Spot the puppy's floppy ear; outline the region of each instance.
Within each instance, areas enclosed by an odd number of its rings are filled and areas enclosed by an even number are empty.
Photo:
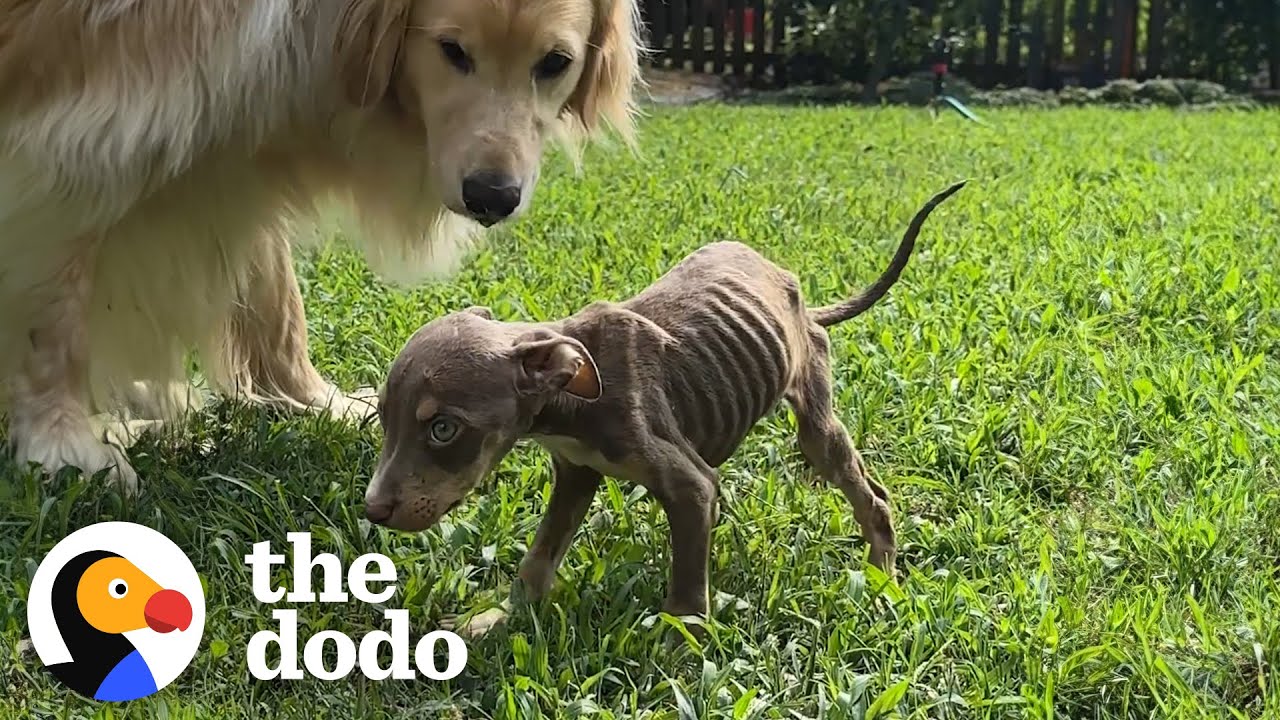
[[[637,0],[592,0],[594,16],[582,73],[567,106],[588,135],[598,132],[602,118],[629,143],[633,142],[635,105],[634,96],[635,86],[640,82],[641,38],[641,24]]]
[[[596,400],[601,396],[602,390],[598,369],[588,351],[575,339],[557,334],[550,334],[539,339],[524,339],[517,341],[513,349],[513,357],[516,363],[516,383],[519,391],[526,394],[554,393],[562,391],[584,400]]]
[[[487,320],[493,320],[494,318],[491,309],[485,306],[469,306],[462,311],[477,316]]]
[[[336,64],[347,100],[355,105],[365,107],[375,104],[384,97],[390,85],[394,68],[407,27],[411,0],[345,0],[339,17],[335,51]]]

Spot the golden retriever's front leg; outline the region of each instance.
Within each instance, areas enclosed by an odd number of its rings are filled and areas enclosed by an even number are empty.
[[[51,474],[65,467],[77,467],[86,475],[109,469],[109,476],[130,491],[136,487],[136,473],[126,459],[122,447],[107,442],[94,432],[87,408],[88,352],[87,304],[92,286],[93,250],[87,244],[46,284],[43,307],[32,317],[28,335],[29,343],[21,369],[13,379],[11,391],[10,436],[18,463],[37,463]]]
[[[225,390],[253,401],[281,404],[301,409],[326,410],[340,417],[362,419],[376,411],[376,394],[371,390],[347,395],[319,374],[309,358],[305,311],[293,266],[289,242],[275,235],[264,235],[256,248],[254,266],[244,295],[224,331],[228,336],[219,339],[223,355],[216,377]]]

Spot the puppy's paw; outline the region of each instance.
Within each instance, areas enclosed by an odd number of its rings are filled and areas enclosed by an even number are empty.
[[[508,612],[501,608],[492,608],[473,616],[465,622],[460,622],[459,616],[451,615],[443,617],[441,621],[441,628],[453,632],[466,640],[474,640],[482,637],[497,627],[505,623],[508,617]]]
[[[670,649],[688,644],[701,645],[708,636],[707,625],[709,614],[707,609],[694,609],[700,606],[674,602],[668,598],[663,607],[663,612],[670,617],[666,621],[666,646]],[[700,604],[702,608],[706,606],[705,602]],[[654,616],[656,623],[658,616]]]
[[[708,636],[708,632],[703,619],[695,616],[688,616],[682,619],[681,625],[688,636],[675,627],[669,627],[666,639],[669,648],[673,648],[688,645],[690,637],[699,644],[704,643]]]

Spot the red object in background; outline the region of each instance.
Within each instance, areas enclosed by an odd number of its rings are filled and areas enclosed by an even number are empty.
[[[752,30],[755,26],[755,17],[754,8],[746,8],[743,12],[742,23],[735,22],[737,14],[737,10],[731,9],[727,11],[725,23],[726,31],[733,32],[740,30],[745,37],[751,34]]]

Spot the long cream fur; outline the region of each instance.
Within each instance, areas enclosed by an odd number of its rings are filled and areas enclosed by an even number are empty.
[[[486,135],[512,163],[536,166],[543,135],[593,136],[608,124],[630,139],[640,45],[635,0],[464,0],[508,25],[473,28],[475,12],[453,0],[0,0],[0,385],[17,459],[53,470],[69,465],[91,472],[107,468],[129,484],[136,479],[117,440],[119,424],[91,416],[132,407],[148,418],[170,417],[185,406],[187,354],[196,350],[202,369],[218,389],[256,399],[359,415],[364,407],[319,377],[307,357],[305,314],[290,260],[300,237],[296,227],[329,202],[344,203],[361,223],[357,237],[374,269],[398,281],[451,273],[478,237],[479,226],[456,212],[456,189],[440,180],[440,166],[468,161],[444,156],[471,129],[453,127],[453,137],[433,138],[433,107],[445,98],[485,122],[510,110],[485,99],[484,75],[447,81],[433,32],[456,26],[481,38],[512,31],[528,38],[532,52],[543,33],[580,25],[589,34],[570,86],[540,90],[529,100],[531,117],[541,118],[552,95],[564,96],[551,125],[528,139],[496,129]],[[524,66],[492,70],[501,73],[529,73]]]

